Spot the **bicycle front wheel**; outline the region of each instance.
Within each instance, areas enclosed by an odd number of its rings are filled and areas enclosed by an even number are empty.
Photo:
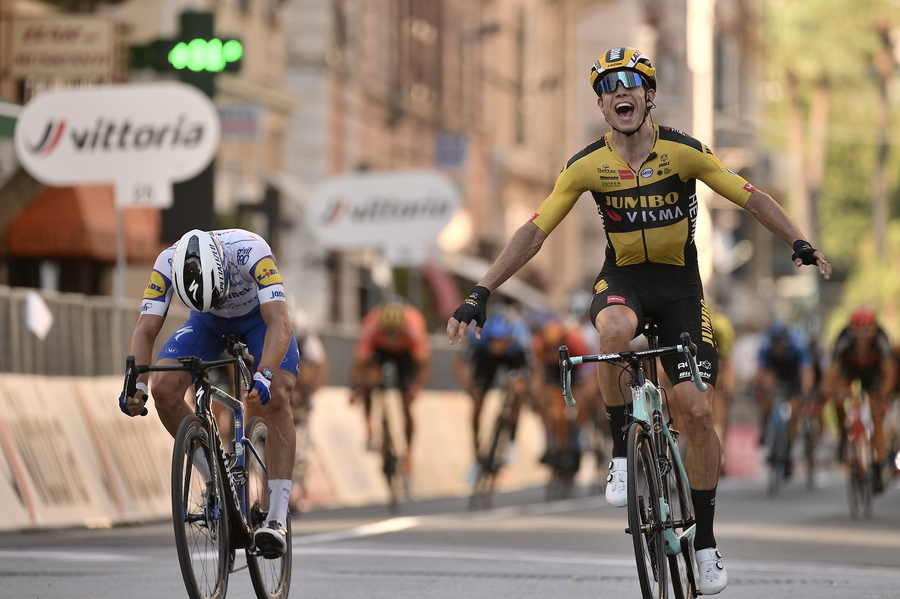
[[[247,428],[247,437],[261,458],[262,464],[251,455],[247,455],[247,518],[250,529],[254,531],[267,521],[269,508],[268,480],[264,465],[266,456],[267,424],[263,418],[256,416],[249,421]],[[248,549],[246,553],[248,568],[255,593],[259,599],[287,599],[291,580],[292,548],[291,521],[287,518],[286,550],[280,558],[268,559]]]
[[[627,471],[628,523],[634,546],[639,580],[644,599],[663,599],[667,597],[666,570],[667,563],[663,525],[660,516],[660,492],[657,462],[650,435],[641,422],[634,422],[629,427],[627,437]]]
[[[692,599],[696,596],[695,581],[691,557],[693,550],[693,539],[683,534],[695,523],[691,496],[687,479],[681,475],[681,471],[677,468],[671,447],[668,448],[668,455],[671,468],[664,478],[664,483],[667,490],[672,530],[677,535],[681,536],[681,550],[678,554],[668,556],[668,564],[670,569],[673,589],[676,599]]]
[[[172,467],[172,511],[177,553],[184,582],[190,599],[221,599],[225,596],[230,565],[229,537],[223,483],[205,423],[198,416],[189,416],[182,421],[175,438]]]
[[[872,497],[873,493],[871,475],[871,470],[868,459],[870,453],[867,443],[859,441],[849,443],[848,450],[849,469],[848,488],[848,497],[850,505],[851,516],[855,519],[872,517]]]

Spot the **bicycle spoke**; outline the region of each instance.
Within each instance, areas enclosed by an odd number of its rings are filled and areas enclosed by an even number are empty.
[[[229,566],[229,545],[227,520],[223,508],[223,488],[219,479],[204,422],[196,416],[190,416],[183,421],[176,436],[172,473],[172,510],[177,552],[185,585],[191,599],[219,599],[225,596]]]
[[[662,522],[659,516],[659,493],[657,464],[650,440],[641,423],[635,422],[628,429],[628,518],[630,531],[633,539],[638,575],[644,599],[664,599],[667,593],[666,576],[666,556]]]

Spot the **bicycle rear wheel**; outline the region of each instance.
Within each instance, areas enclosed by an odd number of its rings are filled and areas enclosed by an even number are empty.
[[[222,478],[205,423],[198,416],[188,416],[182,422],[175,436],[172,467],[172,510],[177,554],[186,589],[191,599],[221,599],[225,596],[230,565],[230,553],[228,527]]]
[[[248,549],[246,555],[251,580],[258,599],[287,599],[290,588],[292,556],[291,523],[288,517],[285,553],[280,558],[268,559]],[[269,499],[267,474],[262,464],[252,456],[247,455],[247,487],[246,498],[248,509],[247,514],[248,524],[252,532],[263,525],[268,519]],[[266,455],[267,425],[264,419],[255,415],[249,422],[247,428],[247,437],[265,464]]]
[[[629,427],[627,437],[627,467],[628,523],[634,546],[639,580],[644,599],[663,599],[667,598],[666,568],[667,564],[663,526],[660,516],[660,505],[659,472],[650,436],[641,422],[634,422]]]

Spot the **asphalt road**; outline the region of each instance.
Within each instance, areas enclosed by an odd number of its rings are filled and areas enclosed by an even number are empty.
[[[293,581],[290,597],[311,599],[400,598],[608,598],[639,597],[630,536],[624,534],[626,511],[607,506],[602,498],[581,489],[578,498],[544,503],[541,488],[500,496],[493,510],[469,512],[464,497],[402,504],[395,515],[383,505],[305,513],[294,520]],[[822,474],[816,490],[811,492],[795,481],[776,499],[767,498],[762,481],[725,479],[720,483],[716,533],[732,582],[721,596],[736,599],[770,597],[809,599],[900,597],[900,487],[894,482],[876,501],[872,520],[851,520],[840,472]],[[169,522],[101,530],[44,531],[0,535],[0,599],[149,599],[185,597]],[[253,598],[254,594],[246,570],[231,574],[228,598]]]

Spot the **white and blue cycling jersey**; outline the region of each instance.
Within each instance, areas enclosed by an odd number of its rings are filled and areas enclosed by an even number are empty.
[[[222,245],[229,281],[229,289],[226,301],[222,307],[205,313],[192,311],[188,319],[167,341],[160,351],[159,358],[176,358],[193,354],[207,360],[218,359],[224,347],[223,335],[230,334],[239,336],[247,344],[249,353],[258,358],[261,354],[266,330],[266,326],[259,309],[261,304],[273,301],[285,301],[283,282],[270,248],[266,241],[254,233],[239,229],[210,231]],[[157,257],[142,303],[142,314],[166,316],[173,294],[171,267],[175,248],[174,243]],[[299,356],[296,340],[292,337],[290,346],[280,368],[297,375]]]

